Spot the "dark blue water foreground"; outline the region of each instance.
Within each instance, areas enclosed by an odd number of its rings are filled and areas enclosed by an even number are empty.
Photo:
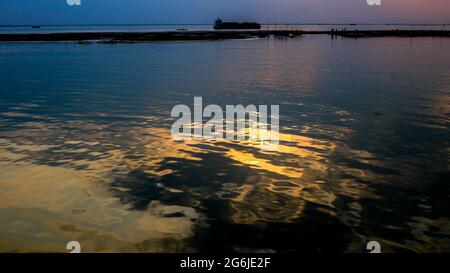
[[[332,39],[327,36],[305,36],[300,38],[132,44],[20,43],[0,43],[0,251],[65,251],[66,242],[75,240],[80,242],[84,251],[145,252],[219,251],[252,252],[365,252],[367,241],[378,240],[385,252],[396,251],[435,252],[450,251],[450,186],[450,38],[402,38]],[[181,103],[192,105],[194,96],[202,96],[205,104],[280,104],[280,145],[277,152],[262,152],[255,143],[226,141],[173,141],[170,134],[172,106]]]

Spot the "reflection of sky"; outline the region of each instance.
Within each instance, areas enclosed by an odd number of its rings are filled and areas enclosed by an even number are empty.
[[[195,236],[206,234],[210,243],[227,237],[226,246],[264,250],[308,247],[306,240],[324,241],[324,248],[364,250],[358,238],[378,238],[392,249],[445,250],[448,220],[442,209],[448,202],[442,182],[449,164],[448,131],[449,65],[447,61],[449,41],[445,39],[402,39],[332,40],[328,37],[310,36],[296,39],[268,39],[231,41],[108,45],[46,44],[1,44],[0,74],[8,75],[8,81],[0,81],[0,218],[1,246],[36,250],[38,245],[57,251],[57,244],[36,235],[48,234],[63,243],[74,237],[82,241],[87,250],[169,251],[195,249],[203,250]],[[204,95],[204,103],[280,104],[281,123],[280,146],[277,152],[261,151],[256,143],[223,141],[195,142],[174,142],[170,136],[170,108],[177,103],[192,105],[194,96]],[[323,236],[341,240],[330,244]],[[34,229],[28,230],[29,221],[33,221]],[[266,235],[274,241],[260,240]]]
[[[371,7],[366,4],[366,0],[264,0],[229,0],[225,1],[211,0],[206,1],[202,0],[89,0],[82,1],[83,5],[79,7],[69,7],[64,0],[54,0],[50,1],[40,0],[2,0],[0,4],[0,24],[115,24],[138,23],[211,23],[216,16],[220,16],[226,19],[243,20],[257,20],[263,22],[297,22],[320,23],[449,23],[450,13],[450,2],[446,0],[388,0],[382,1],[382,7]]]

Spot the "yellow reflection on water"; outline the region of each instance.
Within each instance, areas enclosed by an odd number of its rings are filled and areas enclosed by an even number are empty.
[[[152,202],[147,210],[143,211],[130,210],[129,206],[114,198],[100,182],[112,179],[106,176],[99,180],[99,174],[106,174],[101,165],[92,165],[91,169],[81,170],[35,163],[25,154],[11,152],[11,150],[23,151],[24,148],[3,140],[0,152],[0,223],[0,252],[41,252],[65,252],[65,246],[68,241],[77,240],[82,244],[84,252],[100,252],[137,251],[155,252],[164,251],[187,251],[187,247],[182,244],[182,240],[193,235],[193,220],[200,219],[194,208],[164,205],[157,201]],[[163,217],[174,212],[184,215],[183,217]],[[178,243],[167,244],[167,240],[173,240]],[[29,147],[34,151],[43,147]]]
[[[175,166],[184,160],[200,166],[206,166],[210,163],[203,156],[214,154],[232,162],[228,170],[234,171],[235,166],[246,171],[246,175],[239,180],[221,185],[219,191],[211,193],[228,204],[227,221],[250,225],[265,222],[291,222],[301,217],[306,203],[311,202],[333,209],[336,196],[318,177],[324,176],[330,169],[329,155],[335,151],[337,143],[308,137],[305,130],[298,134],[283,132],[278,133],[279,143],[275,151],[261,150],[260,140],[254,139],[235,141],[223,139],[174,141],[169,129],[156,126],[135,127],[126,131],[130,140],[118,143],[106,134],[108,128],[85,123],[87,130],[95,133],[70,138],[65,135],[60,144],[49,141],[60,133],[59,128],[45,129],[42,124],[38,124],[40,130],[14,132],[10,134],[29,135],[40,133],[36,143],[28,142],[19,144],[4,140],[0,141],[0,221],[7,224],[0,228],[0,251],[51,251],[64,252],[65,241],[79,240],[87,251],[142,251],[147,252],[192,250],[184,241],[195,234],[195,226],[206,221],[196,208],[165,204],[153,199],[146,210],[135,210],[127,203],[112,195],[110,190],[117,174],[125,180],[132,171],[139,170],[154,178],[158,188],[162,188],[173,194],[185,194],[173,185],[163,185],[164,178],[181,171],[165,163],[172,162]],[[131,191],[127,188],[114,186],[115,190],[122,192]],[[202,197],[194,195],[193,204],[202,202]],[[84,128],[82,122],[69,125]],[[49,161],[62,166],[48,166]],[[174,213],[181,217],[165,217]],[[208,190],[210,185],[200,185]],[[216,175],[205,173],[206,177]],[[356,189],[360,194],[364,189]]]
[[[292,168],[276,165],[265,159],[255,157],[253,154],[246,152],[239,151],[234,149],[230,149],[230,150],[226,155],[230,158],[238,162],[242,165],[254,169],[259,170],[263,170],[274,173],[289,177],[290,178],[296,178],[300,179],[303,176],[301,168]]]
[[[156,170],[164,158],[184,158],[203,164],[200,154],[215,153],[232,160],[235,166],[244,167],[252,171],[245,180],[234,186],[224,185],[221,191],[216,194],[221,199],[228,200],[230,207],[230,221],[243,224],[253,224],[264,221],[275,221],[288,222],[300,217],[306,201],[331,207],[336,197],[333,192],[323,187],[324,185],[316,183],[317,176],[325,174],[328,170],[330,164],[327,157],[335,151],[336,144],[329,141],[320,140],[305,136],[286,133],[279,133],[279,142],[276,151],[267,151],[261,150],[260,139],[248,139],[241,141],[237,141],[222,139],[197,141],[193,140],[174,141],[167,130],[147,128],[149,135],[158,136],[158,140],[146,146],[152,154],[152,159],[146,163]],[[176,170],[164,170],[165,174],[158,171],[149,171],[152,175],[161,175],[172,174]],[[247,127],[246,136],[251,135]],[[216,150],[212,148],[221,148]]]

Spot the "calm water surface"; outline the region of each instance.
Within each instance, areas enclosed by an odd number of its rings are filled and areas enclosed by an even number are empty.
[[[218,251],[251,252],[330,251],[364,252],[368,240],[380,240],[384,251],[412,251],[421,252],[450,251],[450,144],[450,38],[401,38],[331,39],[327,36],[305,36],[301,38],[103,45],[99,44],[81,45],[74,43],[0,43],[0,251],[65,251],[66,242],[76,240],[81,243],[84,251],[143,252]],[[280,104],[281,141],[278,152],[263,152],[253,143],[228,141],[174,142],[170,135],[172,107],[179,103],[193,105],[193,96],[203,96],[204,104]]]

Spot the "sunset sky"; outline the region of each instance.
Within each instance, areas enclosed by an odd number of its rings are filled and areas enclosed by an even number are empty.
[[[382,6],[377,7],[369,6],[365,0],[81,0],[82,5],[77,7],[68,6],[65,0],[0,0],[0,25],[29,24],[120,24],[171,23],[176,24],[187,23],[210,23],[218,16],[228,20],[254,20],[264,23],[268,22],[287,23],[433,23],[446,24],[450,23],[450,0],[382,0]]]

